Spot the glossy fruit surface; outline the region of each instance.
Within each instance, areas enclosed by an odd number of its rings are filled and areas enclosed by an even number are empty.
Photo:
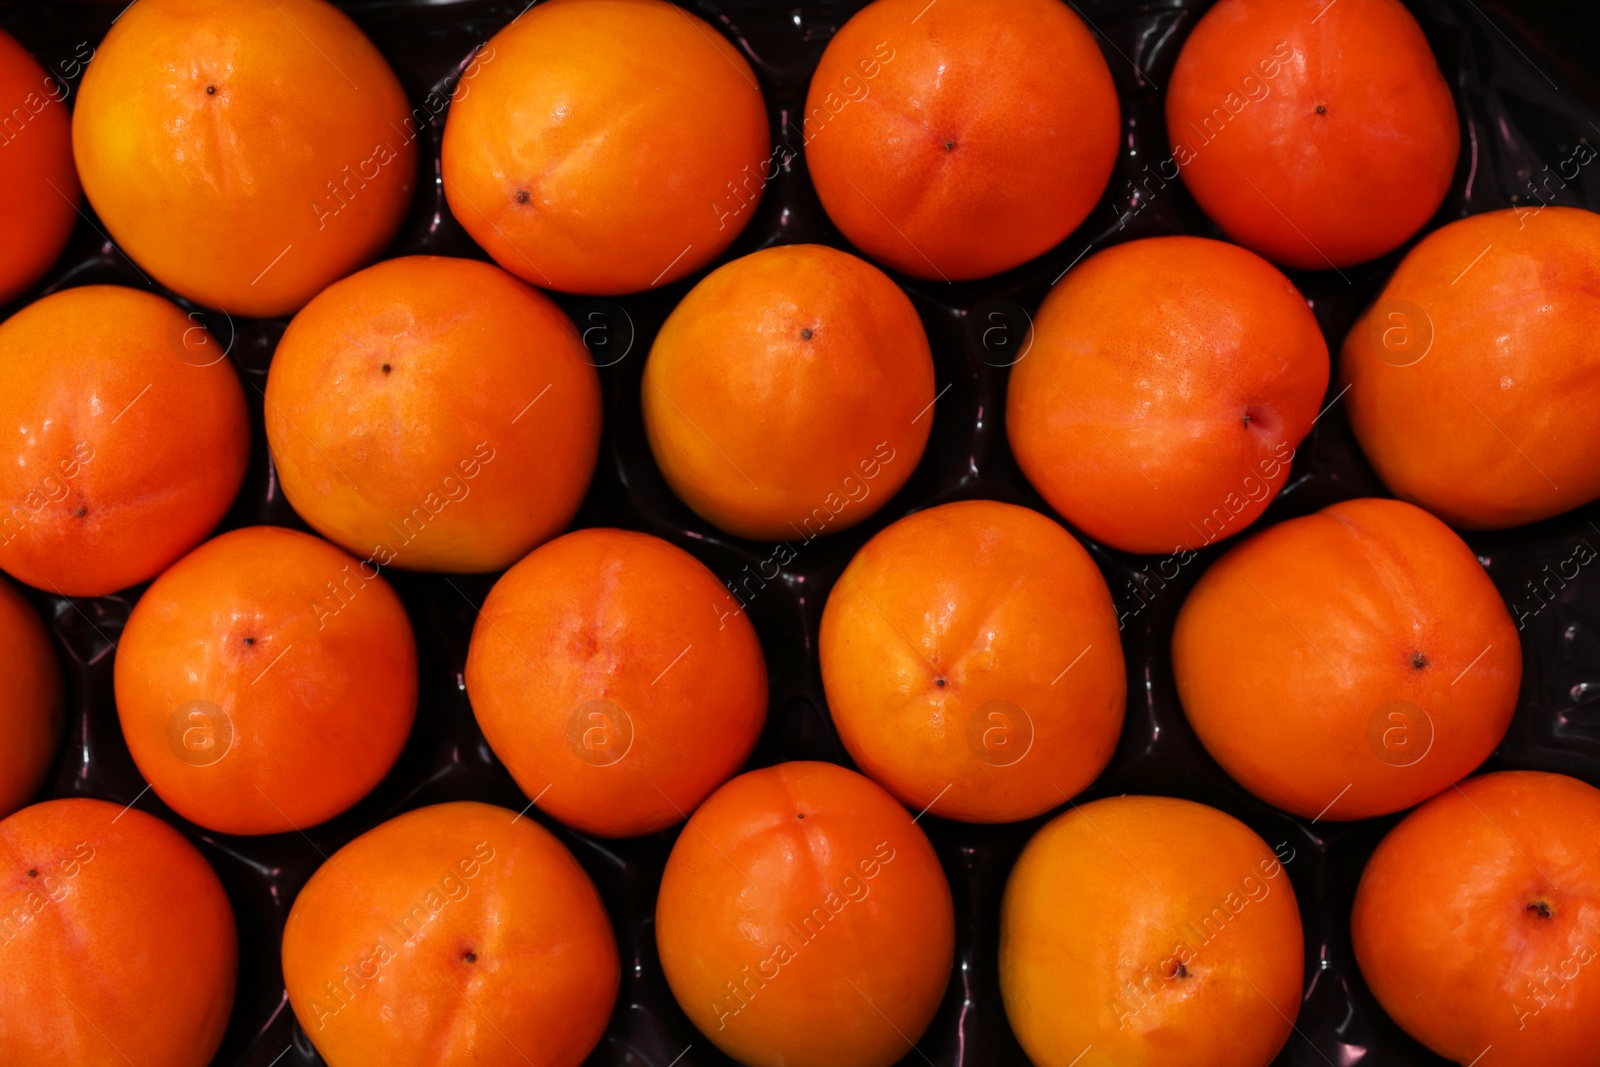
[[[73,145],[87,196],[116,244],[146,272],[185,298],[235,314],[262,317],[293,313],[324,287],[376,257],[395,234],[415,186],[417,125],[395,72],[351,19],[325,0],[141,0],[114,20],[83,80],[74,114]]]
[[[876,0],[857,13],[833,36],[812,78],[801,123],[809,172],[830,218],[868,257],[920,278],[955,280],[984,277],[1016,266],[1054,247],[1083,222],[1106,188],[1118,151],[1120,116],[1116,89],[1098,43],[1071,7],[1054,0]]]
[[[1274,526],[1228,552],[1203,575],[1180,610],[1172,643],[1173,667],[1183,710],[1207,750],[1235,780],[1262,799],[1296,815],[1327,820],[1359,819],[1406,809],[1460,780],[1491,754],[1504,735],[1517,704],[1523,662],[1517,631],[1501,597],[1470,548],[1438,519],[1411,505],[1387,499],[1356,499]]]
[[[765,185],[778,172],[761,91],[745,56],[718,31],[684,8],[659,0],[550,0],[522,13],[493,38],[479,58],[479,74],[457,87],[443,139],[442,175],[451,210],[470,235],[504,268],[536,286],[578,293],[623,294],[666,285],[705,266],[726,248],[750,221]]]
[[[934,372],[927,338],[912,302],[885,274],[854,256],[821,245],[790,245],[765,249],[720,267],[695,286],[668,318],[651,349],[641,388],[645,426],[654,456],[672,490],[695,512],[730,533],[753,539],[807,540],[857,524],[888,501],[917,467],[934,421]]]
[[[1193,551],[1243,530],[1258,518],[1288,479],[1291,460],[1321,408],[1329,376],[1327,345],[1305,299],[1277,269],[1244,248],[1203,238],[1178,236],[1129,241],[1088,258],[1050,291],[1034,320],[1030,346],[1010,372],[1006,428],[1020,467],[1042,496],[1069,522],[1097,540],[1138,554]]]
[[[1346,336],[1341,361],[1349,419],[1367,457],[1390,490],[1463,529],[1504,528],[1544,519],[1600,497],[1600,421],[1563,415],[1600,406],[1600,352],[1590,340],[1600,328],[1600,215],[1584,210],[1550,207],[1489,212],[1454,222],[1430,234],[1404,258],[1378,298]]]
[[[60,255],[76,222],[81,191],[72,153],[70,118],[64,85],[45,71],[28,51],[10,36],[0,30],[0,127],[0,204],[5,204],[7,219],[0,231],[0,306],[12,301],[42,276]]]
[[[930,1022],[945,990],[953,955],[953,912],[949,886],[929,841],[904,808],[872,781],[834,764],[795,761],[753,771],[728,782],[704,803],[678,838],[663,875],[656,910],[656,941],[671,990],[693,1023],[726,1054],[755,1067],[885,1067],[902,1059]]]
[[[380,567],[449,572],[489,572],[507,567],[569,524],[588,487],[598,451],[601,416],[598,375],[571,320],[546,296],[493,266],[473,260],[418,255],[382,262],[326,289],[295,318],[274,354],[265,392],[266,434],[287,499],[311,526],[351,553]]]
[[[1451,184],[1460,145],[1460,130],[1451,91],[1417,22],[1398,0],[1221,0],[1198,22],[1178,57],[1165,102],[1172,156],[1140,183],[1153,190],[1179,175],[1202,208],[1232,239],[1279,264],[1316,271],[1368,261],[1404,243],[1435,214]]]
[[[746,761],[766,718],[767,678],[761,647],[749,620],[716,576],[686,552],[656,537],[628,531],[595,528],[568,534],[537,549],[498,581],[479,612],[467,658],[465,682],[478,723],[495,752],[529,797],[538,797],[541,809],[582,831],[621,838],[656,831],[679,822]]]
[[[221,520],[241,485],[249,453],[249,428],[243,392],[233,367],[206,329],[162,297],[122,287],[95,285],[64,290],[37,301],[0,324],[0,459],[0,567],[22,581],[58,595],[99,597],[148,580],[204,538]]]
[[[230,531],[200,546],[163,573],[137,602],[118,645],[115,677],[118,713],[131,755],[157,795],[178,813],[196,824],[231,834],[288,833],[329,820],[367,794],[390,769],[409,736],[417,700],[417,654],[409,620],[399,599],[378,573],[318,538],[281,527],[259,526]]]
[[[1441,1056],[1482,1067],[1577,1067],[1591,1062],[1600,1043],[1600,984],[1589,980],[1600,967],[1600,790],[1571,777],[1534,771],[1509,771],[1468,779],[1414,811],[1384,838],[1363,872],[1352,915],[1353,944],[1362,975],[1385,1010],[1406,1031]]]
[[[1049,822],[1028,842],[1011,873],[1001,909],[1000,980],[1008,1019],[1030,1060],[1039,1067],[1070,1067],[1091,1049],[1104,1063],[1130,1067],[1267,1067],[1288,1040],[1300,1006],[1303,962],[1302,930],[1295,894],[1277,854],[1243,823],[1211,807],[1168,797],[1122,796],[1081,805]]]
[[[965,501],[920,511],[887,527],[858,552],[832,589],[823,616],[818,652],[834,726],[857,765],[912,809],[974,822],[1013,822],[1050,810],[1088,786],[1109,761],[1121,731],[1127,686],[1117,620],[1106,583],[1087,552],[1062,527],[1030,509],[989,501]]]
[[[482,802],[453,802],[413,810],[382,824],[335,852],[300,891],[283,930],[283,968],[288,996],[296,1017],[329,1067],[359,1067],[379,1063],[400,1067],[577,1067],[597,1043],[612,1011],[619,983],[619,960],[610,922],[594,885],[567,848],[533,820]]]
[[[61,738],[64,716],[61,674],[50,639],[35,609],[8,583],[0,579],[0,692],[5,695],[0,707],[0,819],[11,814],[30,800],[42,784]]]
[[[238,965],[237,938],[231,904],[214,871],[194,846],[165,822],[136,809],[85,797],[33,804],[0,822],[0,895],[8,910],[0,929],[0,956],[5,962],[5,981],[0,983],[0,1061],[9,1065],[59,1063],[84,1067],[206,1067],[221,1044],[233,1004]]]

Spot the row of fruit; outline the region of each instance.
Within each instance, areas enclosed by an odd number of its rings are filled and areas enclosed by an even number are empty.
[[[70,124],[53,94],[0,147],[25,222],[6,235],[4,300],[26,290],[59,254],[82,188],[121,253],[179,297],[237,315],[292,315],[262,393],[274,478],[318,537],[266,526],[210,536],[238,492],[250,455],[246,398],[230,360],[194,314],[151,292],[87,285],[46,295],[1,322],[0,568],[57,596],[100,596],[148,581],[116,649],[116,710],[138,770],[167,806],[196,825],[236,835],[298,831],[344,812],[387,775],[411,731],[418,697],[416,639],[383,568],[502,575],[479,614],[463,680],[483,735],[534,805],[586,834],[633,837],[685,821],[656,902],[658,948],[673,994],[712,1042],[745,1063],[882,1067],[912,1048],[946,991],[954,948],[951,892],[917,819],[1015,822],[1072,802],[1108,765],[1128,698],[1117,616],[1103,576],[1071,533],[1033,510],[978,500],[932,508],[892,523],[857,553],[826,601],[818,653],[833,724],[863,774],[790,762],[739,776],[767,717],[766,661],[740,595],[688,553],[642,533],[567,529],[592,478],[601,433],[600,380],[571,321],[535,286],[602,295],[662,286],[708,266],[742,229],[778,161],[751,67],[717,30],[661,0],[551,0],[519,15],[456,74],[439,178],[455,216],[496,263],[418,256],[377,263],[413,193],[419,124],[387,63],[346,17],[320,0],[138,0],[94,53]],[[1504,737],[1522,676],[1517,626],[1456,527],[1497,528],[1550,517],[1600,497],[1600,424],[1558,421],[1556,408],[1594,391],[1600,218],[1553,207],[1488,213],[1445,225],[1415,245],[1341,350],[1339,399],[1392,500],[1354,500],[1275,526],[1219,558],[1183,605],[1173,665],[1188,721],[1219,765],[1259,798],[1314,821],[1392,814],[1419,803],[1370,863],[1352,922],[1362,972],[1387,1010],[1417,1039],[1452,1058],[1578,1064],[1600,1035],[1600,996],[1575,980],[1598,915],[1600,792],[1569,778],[1518,773],[1462,781]],[[1233,243],[1184,236],[1128,242],[1084,260],[1046,297],[1010,382],[1005,425],[1023,473],[1064,520],[1107,545],[1184,564],[1261,516],[1329,398],[1330,354],[1305,299],[1275,266],[1341,268],[1399,247],[1434,215],[1456,166],[1456,113],[1422,33],[1396,0],[1223,1],[1190,34],[1166,99],[1173,169]],[[858,250],[899,273],[951,282],[1005,271],[1055,247],[1101,198],[1117,156],[1119,103],[1095,38],[1059,0],[876,0],[836,34],[811,82],[803,152],[825,209]],[[333,1067],[435,1050],[440,1061],[578,1064],[601,1037],[619,987],[611,921],[572,855],[526,815],[471,803],[410,811],[337,851],[297,898],[282,949],[294,1014]],[[1004,1004],[1021,1044],[1041,1067],[1067,1067],[1093,1047],[1110,1062],[1270,1061],[1291,1034],[1303,982],[1301,919],[1279,855],[1230,816],[1180,800],[1122,797],[1074,807],[1039,832],[1014,870],[1001,919]],[[642,375],[642,420],[660,473],[684,504],[726,533],[787,546],[857,525],[889,502],[924,455],[939,395],[924,325],[901,287],[862,257],[791,244],[736,258],[696,283],[659,331]],[[238,960],[230,903],[204,859],[159,820],[93,800],[36,803],[0,823],[0,873],[16,898],[0,937],[29,940],[0,999],[0,1059],[199,1065],[211,1059],[229,1018]],[[0,811],[32,798],[60,741],[60,680],[38,618],[7,591],[14,706],[6,715]],[[43,71],[2,36],[8,78],[37,94]],[[1439,952],[1442,932],[1471,928],[1482,941]],[[924,113],[930,78],[951,95]]]

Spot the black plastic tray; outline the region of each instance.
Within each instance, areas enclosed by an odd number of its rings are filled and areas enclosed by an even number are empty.
[[[1131,185],[1147,162],[1167,158],[1161,88],[1206,1],[1075,0],[1099,40],[1122,96],[1125,142],[1115,177],[1083,228],[1041,259],[994,279],[953,285],[900,278],[926,323],[941,390],[929,449],[909,483],[879,514],[857,528],[813,542],[748,608],[769,660],[770,718],[749,766],[802,758],[850,763],[829,722],[814,650],[824,596],[854,551],[891,520],[935,503],[982,496],[1049,510],[1020,476],[1003,428],[1005,383],[1030,310],[1084,249],[1168,232],[1219,236],[1178,182],[1166,185],[1123,225]],[[30,592],[61,648],[70,696],[68,739],[43,796],[96,796],[159,815],[194,839],[225,882],[239,921],[242,976],[218,1067],[304,1067],[322,1062],[289,1011],[277,957],[283,922],[295,896],[323,857],[380,822],[418,805],[473,798],[520,810],[527,802],[489,750],[473,719],[460,678],[472,622],[494,576],[453,579],[386,571],[409,610],[420,646],[421,698],[414,732],[396,766],[374,792],[344,816],[300,834],[241,839],[208,832],[181,820],[145,788],[121,737],[112,696],[113,643],[143,587],[116,596],[71,600]],[[1171,581],[1151,573],[1136,594],[1134,575],[1157,562],[1087,543],[1123,612],[1138,608],[1122,633],[1129,677],[1129,712],[1114,760],[1083,799],[1126,793],[1177,795],[1221,807],[1294,856],[1286,863],[1306,924],[1304,1007],[1277,1065],[1443,1064],[1388,1021],[1361,980],[1349,942],[1348,913],[1364,861],[1398,815],[1351,824],[1312,823],[1272,809],[1237,787],[1201,749],[1177,702],[1168,649],[1176,609],[1198,576],[1232,541],[1210,547]],[[1453,88],[1464,129],[1453,191],[1428,230],[1462,215],[1528,202],[1580,141],[1600,142],[1600,90],[1588,76],[1600,47],[1600,8],[1541,0],[1409,0]],[[1593,505],[1528,528],[1467,536],[1524,628],[1524,676],[1516,719],[1486,769],[1539,768],[1600,782],[1600,579],[1584,572],[1546,603],[1528,584],[1584,542],[1600,546],[1600,507]],[[556,297],[585,331],[604,388],[606,421],[599,468],[575,526],[613,525],[647,531],[688,549],[728,582],[770,554],[770,546],[731,539],[697,518],[666,489],[644,439],[639,406],[640,371],[656,329],[699,274],[654,293],[608,300]],[[995,955],[1003,881],[1023,844],[1049,816],[993,828],[923,818],[951,883],[957,914],[957,964],[941,1010],[906,1065],[1026,1064],[1001,1008]],[[692,1067],[730,1063],[689,1023],[670,995],[655,952],[652,913],[661,870],[678,830],[621,842],[587,839],[540,817],[569,845],[599,886],[618,935],[624,972],[614,1017],[589,1063]],[[435,115],[421,142],[419,192],[390,255],[429,253],[486,258],[452,218],[436,176],[446,97],[473,49],[523,10],[522,1],[351,0],[341,3],[393,64],[413,104]],[[737,43],[752,63],[768,101],[774,138],[798,148],[804,137],[790,126],[824,45],[862,0],[685,2]],[[205,313],[240,369],[250,401],[255,443],[246,482],[222,529],[267,522],[307,529],[275,489],[261,424],[261,386],[284,320],[246,321]],[[1299,450],[1290,481],[1256,528],[1354,496],[1385,495],[1357,448],[1337,403]],[[0,25],[76,89],[74,59],[99,42],[121,5],[0,0]],[[773,243],[820,242],[849,248],[824,216],[799,157],[771,183],[747,231],[718,263]],[[1345,332],[1397,263],[1400,252],[1343,272],[1289,272],[1312,303],[1335,357]],[[86,211],[60,264],[4,315],[51,290],[95,282],[147,287]],[[1600,181],[1583,171],[1552,202],[1600,209]]]

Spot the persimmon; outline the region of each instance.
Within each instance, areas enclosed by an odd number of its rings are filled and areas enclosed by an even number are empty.
[[[1550,517],[1600,497],[1600,422],[1559,417],[1562,410],[1589,410],[1600,401],[1600,355],[1591,341],[1600,326],[1600,215],[1577,209],[1552,207],[1489,212],[1454,222],[1428,235],[1404,258],[1378,298],[1346,336],[1341,361],[1349,420],[1369,461],[1390,490],[1461,528],[1507,528]]]
[[[681,7],[659,0],[550,0],[522,13],[489,41],[478,75],[456,88],[442,141],[442,180],[451,211],[466,230],[501,266],[532,284],[575,293],[620,294],[655,288],[691,274],[714,260],[749,223],[766,183],[778,173],[762,94],[746,57],[716,29]]]
[[[1413,811],[1382,840],[1362,874],[1352,913],[1352,942],[1362,975],[1385,1011],[1408,1033],[1443,1057],[1484,1067],[1578,1067],[1592,1062],[1600,1037],[1600,983],[1591,981],[1600,944],[1600,790],[1568,776],[1532,771],[1506,771],[1468,779]]]
[[[185,298],[235,314],[263,317],[290,314],[330,283],[378,256],[396,232],[416,184],[416,139],[419,125],[389,64],[349,17],[324,0],[142,0],[115,19],[82,80],[73,120],[73,145],[85,192],[111,237],[144,271]]]
[[[1175,236],[1130,241],[1089,257],[1047,295],[1033,323],[1030,346],[1011,370],[1006,423],[1011,446],[1024,474],[1050,505],[1079,530],[1116,548],[1139,553],[1192,552],[1243,530],[1258,518],[1288,479],[1291,459],[1317,416],[1330,376],[1327,345],[1304,298],[1281,272],[1247,249],[1203,238]]]
[[[959,280],[988,276],[1028,261],[1057,245],[1084,221],[1106,188],[1118,153],[1121,118],[1115,85],[1097,42],[1070,6],[1053,0],[877,0],[855,14],[831,40],[810,83],[802,122],[807,166],[824,207],[844,235],[867,255],[913,277]]]
[[[0,712],[0,819],[22,807],[37,792],[44,779],[61,737],[64,721],[63,697],[60,673],[48,634],[31,605],[5,581],[0,579],[0,690],[6,697]]]
[[[0,231],[0,306],[10,302],[37,281],[59,257],[76,222],[81,190],[72,153],[70,117],[65,103],[67,88],[41,67],[24,47],[0,30],[0,203],[6,204],[7,223]]]
[[[482,802],[454,802],[413,810],[381,824],[334,853],[303,887],[285,923],[281,962],[289,1001],[301,1026],[329,1067],[358,1067],[378,1063],[404,1067],[577,1067],[599,1041],[611,1014],[620,981],[619,956],[609,919],[594,885],[567,848],[533,820]]]
[[[1055,522],[1026,508],[985,500],[940,505],[899,520],[875,536],[853,557],[829,595],[821,625],[819,652],[828,704],[841,739],[859,767],[911,808],[974,822],[1012,822],[1048,811],[1089,785],[1108,763],[1120,734],[1127,693],[1117,616],[1105,580],[1084,548]]]
[[[491,746],[521,787],[546,812],[581,831],[619,838],[653,832],[683,820],[748,758],[765,720],[768,681],[758,637],[739,604],[711,571],[686,552],[654,536],[616,529],[586,529],[565,535],[537,549],[507,572],[492,589],[475,623],[465,669],[465,682],[475,716]]]
[[[249,456],[249,427],[243,391],[233,368],[204,327],[160,296],[120,287],[97,285],[63,290],[33,303],[0,324],[0,440],[0,566],[19,580],[59,595],[99,597],[150,579],[206,536],[223,517],[241,486]]]
[[[999,954],[1001,990],[1008,1019],[1029,1059],[1039,1067],[1070,1067],[1092,1046],[1099,1061],[1125,1067],[1183,1067],[1224,1064],[1234,1067],[1267,1067],[1288,1040],[1300,1006],[1303,975],[1303,935],[1294,892],[1277,853],[1244,824],[1217,809],[1170,797],[1123,796],[1086,803],[1056,817],[1029,840],[1008,879],[1002,904]]]
[[[1343,267],[1373,259],[1401,245],[1435,215],[1454,177],[1461,133],[1450,89],[1416,20],[1398,0],[1220,0],[1199,21],[1179,52],[1166,97],[1166,119],[1173,157],[1143,182],[1159,187],[1179,174],[1205,213],[1232,239],[1281,265],[1316,270]]]
[[[908,297],[881,271],[854,256],[817,244],[768,248],[726,264],[698,283],[665,321],[649,354],[641,385],[644,421],[652,452],[669,486],[696,513],[729,533],[748,538],[811,539],[856,525],[883,506],[909,478],[924,450],[933,423],[934,375],[931,352],[922,323]]]
[[[1234,779],[1260,798],[1292,814],[1329,820],[1359,819],[1406,809],[1460,780],[1490,755],[1505,733],[1517,703],[1522,662],[1517,632],[1503,601],[1471,549],[1437,518],[1407,503],[1385,499],[1356,499],[1276,525],[1229,551],[1205,573],[1180,609],[1171,646],[1175,679],[1184,712],[1205,748]]]
[[[281,527],[260,526],[231,531],[201,545],[163,573],[136,603],[122,634],[115,661],[116,708],[131,755],[156,794],[181,816],[201,826],[233,834],[285,833],[328,820],[364,797],[389,771],[409,735],[417,700],[417,660],[412,628],[398,597],[377,572],[318,538]]]
[[[41,802],[0,820],[0,958],[5,959],[6,979],[0,986],[0,1062],[8,1064],[70,1063],[77,1067],[207,1067],[220,1046],[233,1004],[239,962],[233,911],[221,883],[203,856],[176,829],[141,811],[95,799],[73,798]]]
[[[326,289],[294,318],[274,354],[265,392],[266,434],[286,498],[315,530],[378,567],[451,572],[488,572],[505,568],[570,523],[587,489],[598,454],[601,414],[598,375],[571,320],[546,296],[489,263],[445,257],[417,256],[384,261]]]
[[[953,908],[948,884],[929,841],[904,808],[872,781],[834,764],[795,761],[746,773],[723,786],[702,805],[678,838],[664,870],[656,910],[656,938],[664,971],[675,998],[696,1026],[727,1055],[754,1067],[885,1067],[906,1057],[931,1020],[946,989],[953,958]]]

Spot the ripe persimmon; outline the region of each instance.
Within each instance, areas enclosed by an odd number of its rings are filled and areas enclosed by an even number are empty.
[[[81,192],[72,152],[70,119],[64,85],[46,72],[16,40],[0,30],[0,204],[6,205],[6,224],[0,228],[0,307],[14,299],[41,277],[60,255],[76,222]]]
[[[911,300],[881,271],[854,256],[819,244],[767,248],[724,265],[695,286],[663,324],[646,362],[641,389],[645,427],[657,463],[670,487],[696,514],[741,538],[808,539],[855,525],[879,509],[909,478],[925,447],[934,417],[934,370],[927,337]]]
[[[1132,553],[1192,551],[1241,531],[1256,520],[1287,481],[1294,452],[1316,419],[1329,379],[1328,347],[1304,298],[1284,275],[1257,255],[1234,245],[1202,238],[1175,236],[1132,241],[1093,255],[1046,296],[1033,324],[1030,346],[1010,372],[1006,429],[1020,467],[1042,497],[1068,521],[1095,539]]]
[[[1374,469],[1392,491],[1461,528],[1502,528],[1547,518],[1600,497],[1600,419],[1560,417],[1563,410],[1589,411],[1600,405],[1600,352],[1592,341],[1600,326],[1600,215],[1585,210],[1552,207],[1489,212],[1453,222],[1428,235],[1403,259],[1384,289],[1344,341],[1340,370],[1350,390],[1346,399],[1351,426]]]
[[[571,320],[548,297],[488,263],[444,257],[416,256],[384,261],[327,288],[294,318],[274,354],[265,391],[266,434],[286,498],[313,528],[355,555],[380,567],[453,572],[488,572],[505,568],[570,523],[588,487],[598,452],[601,418],[598,375]]]
[[[1411,504],[1385,499],[1356,499],[1272,527],[1229,551],[1204,574],[1179,611],[1172,646],[1175,679],[1185,714],[1205,748],[1237,782],[1265,801],[1297,815],[1332,820],[1360,819],[1406,809],[1460,780],[1490,755],[1505,733],[1517,703],[1523,657],[1516,629],[1502,599],[1471,549],[1441,521]]]
[[[1461,133],[1450,91],[1420,26],[1399,0],[1221,0],[1201,18],[1180,51],[1166,97],[1166,119],[1173,155],[1148,182],[1179,175],[1200,206],[1233,239],[1280,265],[1318,270],[1348,266],[1375,258],[1401,245],[1435,214],[1454,177]]]
[[[1051,810],[1089,785],[1111,759],[1123,721],[1127,688],[1117,618],[1105,580],[1084,548],[1054,521],[1026,508],[987,500],[940,505],[899,520],[875,536],[853,557],[829,595],[821,625],[819,652],[829,708],[841,738],[858,766],[911,808],[974,822],[1012,822]]]
[[[327,285],[376,257],[393,238],[415,187],[417,120],[410,114],[403,89],[387,62],[351,19],[325,0],[139,0],[115,20],[84,75],[73,119],[73,145],[85,192],[112,238],[145,272],[186,298],[236,314],[263,317],[292,313]]]
[[[679,822],[744,763],[765,721],[768,680],[756,631],[717,577],[687,552],[647,534],[611,529],[586,529],[567,534],[537,549],[505,574],[490,591],[474,627],[465,668],[466,689],[483,734],[524,792],[552,816],[585,832],[620,837],[653,832]]]
[[[1352,942],[1362,975],[1384,1010],[1407,1032],[1442,1057],[1483,1067],[1581,1067],[1592,1063],[1600,1040],[1600,983],[1592,980],[1600,953],[1600,790],[1568,776],[1532,771],[1506,771],[1468,779],[1412,812],[1382,840],[1363,871],[1352,913]]]
[[[25,805],[42,784],[61,737],[64,713],[60,672],[48,634],[31,605],[5,581],[0,578],[0,693],[6,694],[0,710],[0,819]]]
[[[180,815],[199,825],[235,835],[286,832],[327,821],[366,795],[390,769],[409,735],[417,700],[416,650],[411,626],[398,597],[377,572],[318,538],[281,527],[260,526],[230,531],[200,546],[165,571],[135,604],[117,648],[114,678],[118,713],[131,755],[156,794]]]
[[[749,772],[724,785],[703,804],[680,834],[663,873],[656,909],[656,936],[663,969],[674,996],[695,1025],[724,1053],[752,1067],[885,1067],[904,1058],[929,1024],[944,994],[953,959],[954,918],[950,889],[931,845],[905,809],[872,781],[832,763],[793,762]]]
[[[238,968],[237,936],[230,902],[217,876],[203,856],[175,828],[139,810],[95,799],[71,798],[36,803],[0,821],[0,953],[7,974],[0,987],[0,1064],[70,1063],[76,1067],[207,1067],[221,1044],[233,1004]]]
[[[1002,903],[999,955],[1001,989],[1008,1019],[1029,1059],[1039,1067],[1071,1067],[1091,1046],[1101,1062],[1126,1067],[1162,1067],[1173,1064],[1267,1067],[1287,1041],[1300,1008],[1303,973],[1302,929],[1294,892],[1278,855],[1243,823],[1216,809],[1177,798],[1122,795],[1081,805],[1049,822],[1028,842],[1010,875]]]
[[[960,280],[988,276],[1028,261],[1058,244],[1083,222],[1103,193],[1119,152],[1120,113],[1115,85],[1098,44],[1071,7],[1055,0],[877,0],[856,13],[831,40],[811,81],[802,122],[807,166],[829,218],[866,255],[915,277]]]
[[[329,1067],[362,1067],[379,1063],[402,1067],[578,1067],[599,1040],[609,1019],[620,982],[618,951],[609,919],[594,885],[570,852],[536,821],[505,809],[477,802],[454,802],[413,810],[380,825],[336,851],[302,888],[285,923],[281,961],[288,997],[297,1019]]]
[[[716,29],[682,7],[660,0],[549,0],[523,12],[490,40],[476,77],[456,88],[442,143],[442,182],[453,215],[498,264],[532,284],[569,292],[616,295],[658,287],[695,272],[719,255],[749,223],[767,181],[778,173],[762,94],[746,57]]]
[[[240,380],[207,331],[165,298],[127,288],[98,285],[63,290],[33,303],[0,324],[0,472],[0,567],[25,583],[65,596],[100,596],[148,580],[205,537],[226,513],[242,482],[249,455],[249,424]]]

